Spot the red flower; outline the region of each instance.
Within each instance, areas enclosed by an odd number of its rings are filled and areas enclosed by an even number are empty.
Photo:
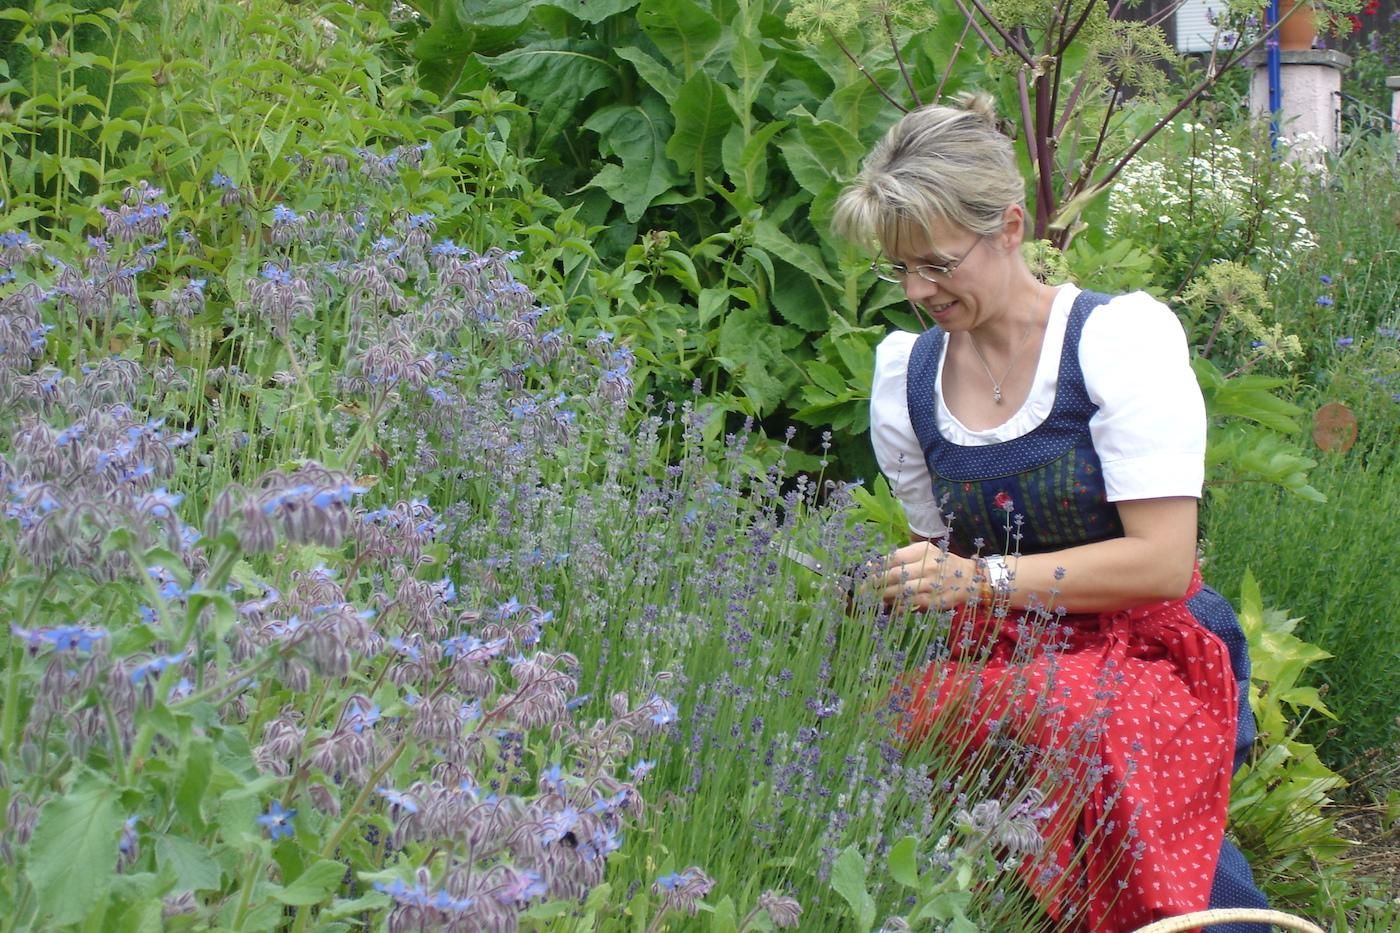
[[[1352,27],[1352,32],[1358,32],[1364,27],[1358,15],[1350,14],[1347,17],[1351,23]]]
[[[998,509],[1009,512],[1014,509],[1014,503],[1011,497],[1006,492],[1002,491],[997,493],[994,499],[994,504]]]
[[[1369,0],[1363,8],[1361,12],[1365,15],[1375,15],[1379,10],[1380,3],[1379,0]]]

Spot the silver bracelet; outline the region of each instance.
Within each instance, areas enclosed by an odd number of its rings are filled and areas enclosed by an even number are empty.
[[[999,595],[1005,595],[1011,591],[1012,573],[1004,557],[1000,555],[992,555],[977,558],[977,568],[993,593]]]

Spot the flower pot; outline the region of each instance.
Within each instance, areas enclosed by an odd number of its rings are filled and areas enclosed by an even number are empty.
[[[1311,49],[1318,34],[1318,28],[1316,14],[1311,4],[1305,0],[1280,0],[1279,5],[1280,24],[1277,35],[1280,50],[1291,51]],[[1294,10],[1295,5],[1301,9]]]

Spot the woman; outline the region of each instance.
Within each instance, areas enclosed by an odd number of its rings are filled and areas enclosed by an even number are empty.
[[[1023,186],[1009,140],[1000,134],[987,101],[973,98],[960,107],[929,106],[906,115],[879,143],[837,205],[836,226],[847,238],[880,246],[877,274],[902,286],[917,315],[933,324],[923,334],[893,333],[877,350],[871,414],[874,452],[907,512],[915,541],[893,553],[877,584],[887,602],[953,612],[948,659],[934,663],[912,689],[907,715],[911,738],[984,748],[999,741],[1040,749],[1029,777],[1047,780],[1054,809],[1045,850],[1022,869],[1061,928],[1119,932],[1206,907],[1265,906],[1241,855],[1223,836],[1230,776],[1254,737],[1244,639],[1229,603],[1201,583],[1195,564],[1197,508],[1204,473],[1205,413],[1182,328],[1170,309],[1143,293],[1112,297],[1040,282],[1019,252],[1028,229]]]

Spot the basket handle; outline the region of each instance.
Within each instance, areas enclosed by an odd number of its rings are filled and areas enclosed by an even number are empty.
[[[1251,908],[1232,908],[1201,911],[1157,921],[1136,931],[1136,933],[1178,933],[1211,924],[1237,922],[1268,923],[1286,930],[1298,931],[1298,933],[1327,933],[1322,928],[1304,919],[1281,911]]]

